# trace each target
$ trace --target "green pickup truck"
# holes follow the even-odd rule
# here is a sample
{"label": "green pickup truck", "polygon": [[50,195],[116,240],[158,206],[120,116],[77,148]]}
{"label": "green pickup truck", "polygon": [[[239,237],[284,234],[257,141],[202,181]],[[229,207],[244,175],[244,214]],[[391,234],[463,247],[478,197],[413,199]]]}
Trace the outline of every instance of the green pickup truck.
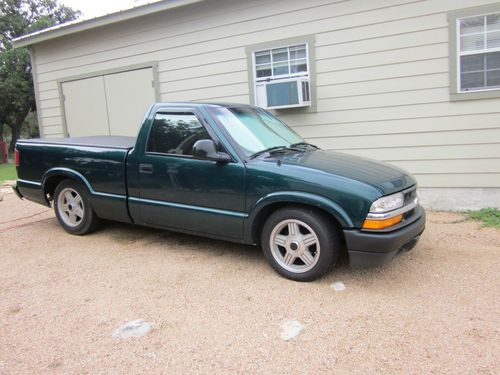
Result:
{"label": "green pickup truck", "polygon": [[156,103],[148,110],[137,138],[115,136],[19,140],[15,151],[18,179],[13,187],[18,196],[48,206],[53,205],[57,219],[64,229],[71,234],[82,235],[95,230],[100,218],[182,232],[247,244],[260,245],[268,262],[281,275],[297,281],[310,281],[320,277],[333,267],[341,254],[346,251],[351,267],[364,267],[381,265],[415,246],[425,228],[425,213],[418,202],[415,179],[407,172],[387,164],[337,152],[323,150],[306,142],[278,118],[260,108],[246,105],[213,103]]}

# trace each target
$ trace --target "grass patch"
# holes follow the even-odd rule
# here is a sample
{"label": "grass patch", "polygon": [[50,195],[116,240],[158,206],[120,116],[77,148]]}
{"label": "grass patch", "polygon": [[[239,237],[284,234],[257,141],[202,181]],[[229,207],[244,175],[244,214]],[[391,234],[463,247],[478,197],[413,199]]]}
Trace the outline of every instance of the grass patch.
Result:
{"label": "grass patch", "polygon": [[6,181],[7,180],[13,180],[17,179],[17,175],[15,166],[16,165],[7,163],[8,164],[0,164],[0,183],[2,183]]}
{"label": "grass patch", "polygon": [[500,210],[495,208],[486,208],[478,211],[471,211],[467,213],[468,219],[478,221],[482,221],[484,227],[491,227],[500,228]]}

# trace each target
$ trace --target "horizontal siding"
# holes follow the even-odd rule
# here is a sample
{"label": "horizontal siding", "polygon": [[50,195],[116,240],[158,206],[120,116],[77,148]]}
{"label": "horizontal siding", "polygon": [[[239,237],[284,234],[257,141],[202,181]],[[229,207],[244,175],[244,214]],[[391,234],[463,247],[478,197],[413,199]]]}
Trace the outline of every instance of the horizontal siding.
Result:
{"label": "horizontal siding", "polygon": [[486,100],[462,102],[450,102],[428,103],[409,105],[379,107],[373,107],[358,109],[337,109],[331,107],[321,112],[309,114],[291,115],[282,116],[285,121],[292,125],[312,124],[314,125],[353,122],[381,121],[388,120],[437,117],[489,113],[498,113],[499,103],[499,99]]}
{"label": "horizontal siding", "polygon": [[47,138],[60,138],[64,136],[64,134],[62,133],[59,133],[55,134],[48,134],[43,137]]}
{"label": "horizontal siding", "polygon": [[449,187],[472,188],[476,187],[491,188],[498,188],[500,185],[500,174],[487,173],[467,174],[415,174],[420,187]]}
{"label": "horizontal siding", "polygon": [[[276,33],[279,29],[280,38],[295,36],[304,34],[304,25],[307,25],[307,32],[315,34],[330,31],[334,29],[350,28],[367,23],[381,23],[403,18],[413,17],[423,14],[433,14],[439,9],[447,9],[477,3],[477,1],[457,0],[458,1],[443,0],[439,2],[398,0],[380,0],[376,2],[354,1],[336,3],[318,8],[313,7],[292,12],[283,12],[283,5],[279,5],[280,13],[273,15],[266,11],[270,5],[266,5],[262,10],[266,15],[246,22],[233,23],[216,28],[213,19],[207,18],[202,22],[198,22],[190,27],[203,28],[199,31],[192,31],[186,23],[176,28],[185,28],[185,33],[176,30],[177,37],[168,34],[168,27],[164,30],[166,37],[151,41],[152,36],[137,43],[119,48],[108,41],[106,50],[94,52],[100,36],[87,41],[88,54],[75,53],[79,57],[63,58],[68,52],[66,48],[52,50],[53,58],[60,57],[49,63],[43,63],[43,54],[37,58],[37,70],[40,76],[40,81],[44,82],[44,73],[68,69],[68,67],[81,68],[99,61],[110,61],[139,55],[152,56],[157,52],[167,52],[169,58],[187,57],[216,50],[241,47],[264,40],[276,39]],[[72,46],[79,43],[80,37],[67,38]],[[216,20],[227,20],[223,15],[217,15]],[[442,26],[446,27],[446,19],[443,13]],[[204,24],[209,29],[203,29]]]}
{"label": "horizontal siding", "polygon": [[325,44],[317,46],[316,51],[316,57],[319,61],[327,59],[351,56],[356,56],[369,53],[377,53],[381,51],[396,51],[402,49],[411,48],[441,43],[446,43],[448,40],[448,31],[447,27],[439,27],[420,31],[403,33],[375,38],[372,38],[349,42]]}
{"label": "horizontal siding", "polygon": [[160,99],[164,102],[177,100],[249,102],[250,98],[245,47],[256,43],[313,34],[315,38],[317,112],[289,114],[282,110],[279,115],[309,141],[323,147],[392,162],[415,173],[421,186],[436,187],[485,187],[498,186],[500,157],[500,99],[453,102],[449,100],[449,64],[447,11],[488,3],[492,0],[380,0],[373,2],[358,0],[265,1],[257,0],[242,2],[223,0],[216,4],[202,3],[82,33],[36,46],[36,68],[39,87],[39,111],[45,136],[62,136],[62,120],[56,80],[63,78],[152,61],[158,61]]}
{"label": "horizontal siding", "polygon": [[391,163],[407,170],[411,170],[415,175],[422,174],[477,174],[500,173],[500,158],[485,159],[461,159],[457,160],[449,159],[433,160],[399,161],[393,161]]}
{"label": "horizontal siding", "polygon": [[340,151],[363,157],[392,162],[439,160],[470,159],[471,158],[480,159],[500,159],[500,149],[497,143],[488,143],[484,144],[441,145],[423,146],[418,146],[382,147],[346,150],[346,149]]}
{"label": "horizontal siding", "polygon": [[[340,28],[336,27],[329,31],[317,35],[317,40],[316,45],[319,47],[330,44],[343,45],[341,44],[350,45],[364,41],[377,41],[382,38],[388,37],[392,38],[411,33],[434,29],[447,28],[446,22],[443,22],[443,12],[430,10],[430,11],[415,13],[409,16],[403,17],[397,17],[392,20],[380,20],[380,22],[370,22],[362,23],[352,27]],[[457,4],[457,8],[460,7],[466,4]]]}
{"label": "horizontal siding", "polygon": [[166,88],[166,84],[161,84],[160,89],[162,93],[162,97],[168,100],[204,100],[212,97],[231,96],[235,96],[248,94],[249,91],[247,82],[243,83],[237,84],[227,84],[195,89],[172,92],[162,91]]}
{"label": "horizontal siding", "polygon": [[[440,73],[448,73],[448,58],[438,58],[427,59],[414,61],[404,62],[397,64],[388,64],[377,66],[370,66],[358,69],[353,69],[346,65],[343,70],[328,72],[319,72],[317,75],[317,84],[319,87],[328,85],[364,82],[376,80],[382,80],[403,77],[420,76],[420,75]],[[407,59],[415,58],[413,55]]]}
{"label": "horizontal siding", "polygon": [[45,117],[43,121],[44,121],[44,129],[54,126],[58,126],[60,127],[60,131],[62,134],[62,117],[60,116],[55,116],[51,117]]}
{"label": "horizontal siding", "polygon": [[39,109],[58,108],[59,108],[60,103],[59,100],[59,98],[57,97],[53,99],[40,99],[40,107]]}
{"label": "horizontal siding", "polygon": [[212,97],[200,99],[194,101],[204,102],[208,101],[210,102],[214,102],[235,103],[248,103],[250,99],[249,100],[249,95],[237,95],[233,96],[224,96]]}
{"label": "horizontal siding", "polygon": [[39,91],[39,99],[42,100],[59,99],[59,94],[57,90],[58,89],[47,89],[49,90]]}
{"label": "horizontal siding", "polygon": [[295,126],[294,129],[303,136],[311,140],[319,138],[354,136],[372,135],[395,134],[428,132],[436,132],[460,130],[491,129],[498,129],[500,118],[500,108],[499,112],[487,114],[422,118],[416,118],[381,121],[374,121],[354,123],[353,122],[327,125],[307,125]]}
{"label": "horizontal siding", "polygon": [[243,71],[215,74],[207,76],[188,79],[179,79],[171,81],[162,81],[162,75],[160,75],[160,84],[162,93],[168,93],[179,92],[222,86],[244,84],[247,91],[248,91],[248,79],[247,70]]}
{"label": "horizontal siding", "polygon": [[[188,79],[202,78],[208,76],[212,76],[226,73],[247,71],[247,65],[246,58],[242,57],[234,60],[235,50],[226,56],[218,53],[204,54],[201,59],[181,59],[177,60],[161,61],[159,64],[160,81],[174,81]],[[241,51],[237,51],[239,56]]]}
{"label": "horizontal siding", "polygon": [[[202,98],[196,99],[192,99],[189,101],[200,102],[214,102],[237,103],[249,103],[249,96],[244,94],[240,95],[231,95],[227,96],[225,95],[209,97]],[[162,94],[161,101],[165,102],[170,101],[184,101],[188,100],[181,96]]]}
{"label": "horizontal siding", "polygon": [[395,107],[399,106],[432,103],[444,103],[448,102],[449,95],[449,91],[448,87],[442,87],[440,88],[434,88],[418,90],[404,91],[399,91],[387,93],[380,93],[376,95],[359,95],[354,97],[324,98],[318,99],[318,111],[339,111],[372,108]]}
{"label": "horizontal siding", "polygon": [[53,136],[62,135],[61,129],[60,122],[58,122],[60,123],[52,126],[46,126],[44,129],[44,137]]}
{"label": "horizontal siding", "polygon": [[52,99],[54,94],[56,94],[57,97],[57,91],[58,89],[56,80],[51,80],[44,82],[38,82],[39,92],[42,93],[49,91],[51,92],[51,97]]}
{"label": "horizontal siding", "polygon": [[362,59],[359,55],[344,56],[318,60],[316,64],[317,71],[319,74],[331,72],[335,72],[349,70],[358,70],[362,68],[390,65],[394,66],[400,63],[405,63],[412,59],[420,61],[425,60],[444,58],[448,57],[448,43],[435,43],[428,45],[376,52],[365,53]]}
{"label": "horizontal siding", "polygon": [[442,73],[424,74],[401,77],[353,82],[325,85],[317,87],[317,98],[322,99],[367,95],[378,95],[390,92],[400,92],[447,87],[449,81],[448,72]]}
{"label": "horizontal siding", "polygon": [[[366,11],[372,13],[377,12],[383,14],[390,9],[394,9],[390,17],[401,18],[393,12],[396,4],[415,4],[414,0],[380,0],[376,2],[356,1],[352,2],[340,1],[311,1],[304,3],[294,1],[261,3],[261,7],[253,8],[253,12],[229,10],[241,5],[228,2],[222,12],[218,9],[214,9],[209,13],[213,14],[191,22],[176,23],[170,27],[168,20],[173,17],[173,12],[163,17],[164,28],[156,29],[154,34],[147,32],[139,32],[119,41],[108,39],[99,51],[99,38],[90,43],[77,39],[72,46],[78,46],[78,50],[72,54],[60,46],[48,50],[39,56],[38,63],[41,72],[60,67],[56,64],[65,64],[65,66],[73,66],[85,64],[94,56],[103,59],[129,56],[127,48],[134,54],[154,51],[181,48],[175,51],[193,53],[193,46],[210,48],[214,42],[217,49],[221,47],[220,39],[225,38],[224,47],[245,46],[252,42],[248,39],[257,40],[261,33],[279,28],[282,35],[294,28],[303,28],[306,23],[313,33],[332,30],[332,18],[336,26],[341,19],[345,22],[349,18],[351,23],[356,19],[353,15]],[[51,55],[46,63],[45,57],[47,53]]]}
{"label": "horizontal siding", "polygon": [[37,110],[43,118],[45,118],[59,116],[61,115],[61,111],[59,107],[56,107],[44,108],[43,107]]}
{"label": "horizontal siding", "polygon": [[436,132],[422,132],[407,134],[394,134],[364,135],[324,138],[313,139],[315,143],[322,148],[341,150],[345,149],[350,150],[354,149],[375,148],[371,145],[380,145],[381,148],[392,147],[399,148],[404,147],[442,145],[483,144],[490,143],[492,139],[498,141],[500,138],[500,128],[496,129],[485,129],[459,130]]}
{"label": "horizontal siding", "polygon": [[310,0],[307,5],[299,2],[276,1],[271,4],[266,0],[254,0],[245,4],[239,4],[231,0],[219,1],[218,8],[208,3],[185,7],[127,22],[126,26],[120,27],[113,26],[88,32],[87,35],[91,37],[98,37],[91,43],[87,40],[76,37],[71,40],[73,46],[78,51],[69,52],[57,43],[48,45],[40,55],[40,63],[48,63],[115,49],[160,40],[173,39],[186,42],[179,37],[203,32],[206,38],[208,30],[225,30],[221,27],[226,27],[231,31],[228,35],[237,34],[234,29],[235,25],[243,28],[242,22],[249,22],[267,19],[271,16],[279,14],[285,15],[294,12],[300,12],[304,9],[326,6],[330,6],[335,3],[341,3],[345,0]]}

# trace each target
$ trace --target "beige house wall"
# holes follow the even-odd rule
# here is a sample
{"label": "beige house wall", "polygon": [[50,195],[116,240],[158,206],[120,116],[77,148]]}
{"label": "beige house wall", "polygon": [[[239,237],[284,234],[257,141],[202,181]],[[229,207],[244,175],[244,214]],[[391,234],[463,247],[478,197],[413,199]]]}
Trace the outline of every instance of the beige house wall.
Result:
{"label": "beige house wall", "polygon": [[57,81],[68,77],[154,61],[158,63],[158,87],[161,101],[197,100],[208,101],[252,102],[245,48],[249,45],[308,35],[314,35],[316,111],[312,113],[302,110],[282,110],[279,115],[309,141],[322,147],[387,161],[413,172],[422,188],[470,188],[481,189],[494,199],[500,195],[500,98],[454,101],[450,100],[448,12],[469,7],[491,4],[493,0],[385,0],[369,1],[297,0],[277,1],[251,0],[245,1],[207,1],[40,43],[33,47],[42,134],[47,137],[63,137],[64,131]]}

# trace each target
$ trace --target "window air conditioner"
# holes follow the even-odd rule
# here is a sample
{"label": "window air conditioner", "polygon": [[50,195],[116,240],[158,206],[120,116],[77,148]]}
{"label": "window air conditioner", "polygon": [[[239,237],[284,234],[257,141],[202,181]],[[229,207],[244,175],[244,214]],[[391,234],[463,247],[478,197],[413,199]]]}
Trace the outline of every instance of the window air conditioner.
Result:
{"label": "window air conditioner", "polygon": [[278,109],[300,107],[311,106],[310,89],[310,79],[302,77],[300,78],[287,79],[271,81],[257,82],[256,87],[256,100],[258,106],[269,109]]}

